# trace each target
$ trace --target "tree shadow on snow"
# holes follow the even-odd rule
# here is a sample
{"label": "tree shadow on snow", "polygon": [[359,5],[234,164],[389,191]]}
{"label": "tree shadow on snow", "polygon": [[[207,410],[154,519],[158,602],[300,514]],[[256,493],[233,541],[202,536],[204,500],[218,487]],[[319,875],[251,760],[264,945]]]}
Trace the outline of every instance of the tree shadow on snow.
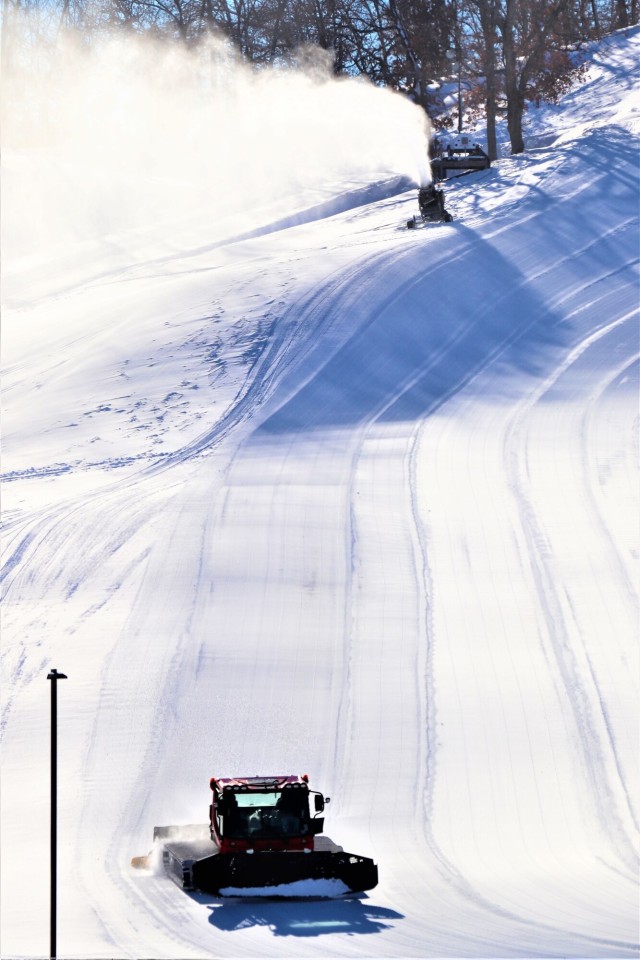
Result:
{"label": "tree shadow on snow", "polygon": [[[262,443],[278,435],[302,433],[315,428],[348,427],[368,421],[410,421],[430,415],[476,375],[491,366],[488,400],[500,401],[517,389],[522,376],[544,377],[593,329],[621,306],[608,300],[630,281],[623,269],[626,248],[616,241],[616,228],[625,224],[637,198],[633,175],[635,151],[618,128],[589,132],[547,184],[544,177],[532,186],[511,214],[473,230],[460,221],[419,231],[411,244],[380,255],[315,291],[295,306],[296,320],[313,346],[292,357],[250,443]],[[328,343],[322,339],[326,329],[332,333]],[[582,184],[589,184],[587,204]],[[627,290],[627,301],[637,294]]]}
{"label": "tree shadow on snow", "polygon": [[[440,227],[430,228],[425,245],[421,242],[364,267],[359,277],[347,276],[344,287],[326,297],[321,325],[333,326],[337,317],[349,316],[342,342],[330,353],[322,342],[320,326],[316,353],[308,351],[299,370],[294,365],[265,411],[267,415],[252,437],[252,442],[268,441],[271,437],[316,429],[350,427],[374,418],[382,422],[412,421],[432,413],[489,363],[501,361],[502,375],[494,379],[494,390],[509,390],[510,378],[547,369],[549,355],[560,353],[565,336],[543,298],[529,285],[527,273],[494,242],[490,242],[457,222],[445,234]],[[317,323],[318,307],[314,297],[299,306],[301,323]]]}
{"label": "tree shadow on snow", "polygon": [[392,921],[403,919],[404,915],[393,910],[373,904],[365,895],[351,899],[286,900],[266,899],[219,900],[205,902],[211,911],[209,922],[218,929],[229,932],[242,930],[255,926],[267,926],[275,936],[311,937],[330,934],[374,934],[393,926]]}

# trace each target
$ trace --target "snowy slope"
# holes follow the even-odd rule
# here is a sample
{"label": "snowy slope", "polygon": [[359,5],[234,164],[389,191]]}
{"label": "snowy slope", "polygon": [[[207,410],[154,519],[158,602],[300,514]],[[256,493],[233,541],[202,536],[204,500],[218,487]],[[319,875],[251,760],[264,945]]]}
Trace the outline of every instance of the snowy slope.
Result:
{"label": "snowy slope", "polygon": [[[401,229],[416,209],[416,191],[383,176],[371,195],[362,179],[271,201],[248,223],[201,226],[182,243],[160,223],[152,232],[67,239],[52,255],[20,249],[5,273],[4,397],[2,957],[34,957],[48,952],[48,670],[54,665],[70,677],[60,685],[59,954],[73,958],[336,957],[630,957],[638,955],[637,490],[638,390],[638,112],[632,97],[640,31],[617,34],[594,49],[588,81],[559,105],[529,118],[529,152],[448,188],[454,223],[417,231]],[[366,897],[309,903],[229,902],[185,894],[163,877],[131,872],[129,857],[149,850],[153,825],[205,821],[210,775],[303,772],[334,799],[327,812],[327,832],[347,848],[377,859],[381,884]],[[20,182],[28,156],[7,159],[7,179]]]}

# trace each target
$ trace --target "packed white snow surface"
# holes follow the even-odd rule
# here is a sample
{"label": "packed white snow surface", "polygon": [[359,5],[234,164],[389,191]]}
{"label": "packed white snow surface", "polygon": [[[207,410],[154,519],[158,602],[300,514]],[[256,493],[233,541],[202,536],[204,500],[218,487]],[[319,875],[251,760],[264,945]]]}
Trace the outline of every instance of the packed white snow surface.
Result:
{"label": "packed white snow surface", "polygon": [[[36,957],[48,952],[49,669],[69,675],[59,683],[59,956],[78,958],[333,957],[634,957],[638,951],[638,580],[637,109],[633,99],[640,35],[634,28],[594,47],[588,80],[561,103],[528,118],[528,152],[446,188],[454,223],[409,232],[401,227],[417,210],[415,188],[398,194],[390,178],[409,173],[393,165],[367,188],[335,170],[317,189],[336,206],[319,206],[310,181],[255,214],[247,195],[240,230],[198,223],[198,244],[159,221],[153,229],[66,238],[55,250],[6,249],[4,293],[4,540],[2,852],[2,957]],[[206,822],[210,775],[310,773],[311,783],[331,796],[326,831],[348,851],[376,858],[379,887],[361,897],[311,901],[226,900],[185,893],[158,871],[133,871],[129,858],[150,851],[154,825]],[[31,159],[27,149],[4,159],[19,184]]]}

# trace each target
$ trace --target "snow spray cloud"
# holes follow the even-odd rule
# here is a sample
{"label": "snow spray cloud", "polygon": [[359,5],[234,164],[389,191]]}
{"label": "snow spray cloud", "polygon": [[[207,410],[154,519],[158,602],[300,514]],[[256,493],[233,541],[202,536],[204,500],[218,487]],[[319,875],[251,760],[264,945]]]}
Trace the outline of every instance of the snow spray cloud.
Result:
{"label": "snow spray cloud", "polygon": [[62,240],[121,236],[123,231],[165,231],[167,242],[188,243],[197,222],[201,240],[208,228],[213,239],[225,221],[233,221],[234,233],[253,228],[258,212],[302,209],[339,192],[342,184],[362,185],[402,174],[418,184],[428,179],[428,125],[424,112],[400,95],[358,79],[334,78],[322,50],[302,57],[299,68],[249,68],[222,41],[212,41],[194,50],[137,36],[110,36],[88,46],[79,36],[66,35],[49,54],[41,50],[38,71],[30,70],[28,83],[11,71],[4,79],[5,216],[3,244],[8,255]]}

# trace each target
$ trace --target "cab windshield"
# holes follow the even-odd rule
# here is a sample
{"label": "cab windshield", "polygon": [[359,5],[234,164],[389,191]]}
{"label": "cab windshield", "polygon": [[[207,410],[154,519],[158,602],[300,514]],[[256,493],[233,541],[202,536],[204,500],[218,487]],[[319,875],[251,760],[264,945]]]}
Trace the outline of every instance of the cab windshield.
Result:
{"label": "cab windshield", "polygon": [[281,795],[279,792],[251,792],[249,793],[239,793],[235,794],[238,808],[242,809],[260,807],[275,807]]}
{"label": "cab windshield", "polygon": [[311,830],[308,793],[306,790],[254,791],[225,793],[217,811],[222,835],[229,838],[258,839],[267,839],[279,836],[302,836]]}

